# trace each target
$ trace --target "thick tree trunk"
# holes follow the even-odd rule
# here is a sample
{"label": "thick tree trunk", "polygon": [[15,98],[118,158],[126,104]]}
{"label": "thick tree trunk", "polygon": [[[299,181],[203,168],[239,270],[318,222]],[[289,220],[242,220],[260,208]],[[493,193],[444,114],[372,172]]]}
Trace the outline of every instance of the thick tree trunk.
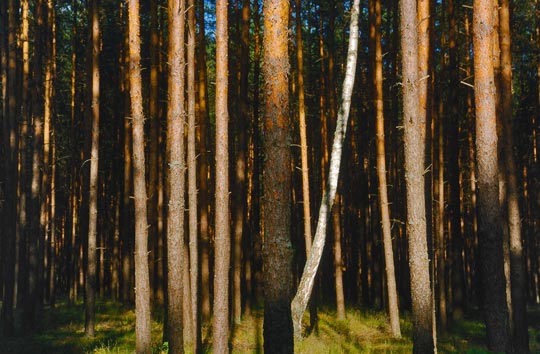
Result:
{"label": "thick tree trunk", "polygon": [[[185,160],[184,128],[186,123],[185,118],[186,114],[184,106],[185,102],[184,90],[185,84],[184,32],[185,20],[185,2],[181,0],[168,0],[169,33],[175,33],[169,40],[169,95],[167,125],[167,149],[169,158],[168,189],[169,198],[167,224],[167,236],[168,292],[167,301],[169,350],[171,354],[178,354],[184,352],[183,333],[183,288],[189,284],[184,284],[184,257],[186,253],[184,250],[185,176],[186,165]],[[186,312],[185,316],[190,316]]]}
{"label": "thick tree trunk", "polygon": [[264,37],[263,41],[264,55],[263,77],[264,75],[266,97],[264,119],[264,157],[263,168],[264,202],[263,214],[264,219],[263,278],[265,298],[263,332],[265,353],[294,353],[294,345],[290,301],[292,294],[292,250],[290,230],[291,224],[291,192],[292,185],[290,141],[291,137],[288,101],[289,92],[288,79],[289,68],[288,45],[288,36],[289,2],[285,0],[269,0],[264,5]]}
{"label": "thick tree trunk", "polygon": [[351,13],[350,34],[344,83],[343,82],[342,103],[338,115],[331,156],[328,184],[326,185],[319,211],[318,222],[316,231],[311,250],[308,256],[297,292],[291,304],[295,337],[301,339],[301,330],[302,318],[309,300],[317,271],[323,252],[326,236],[326,230],[330,212],[334,202],[338,181],[342,153],[351,101],[352,90],[354,85],[356,66],[358,42],[358,26],[359,0],[355,0],[351,8]]}
{"label": "thick tree trunk", "polygon": [[375,12],[375,16],[374,20],[375,30],[374,44],[375,52],[374,78],[375,86],[376,135],[378,189],[379,203],[385,260],[388,301],[388,306],[392,335],[396,338],[401,337],[401,333],[399,320],[398,296],[395,276],[394,257],[392,246],[392,242],[389,205],[388,197],[387,193],[385,143],[384,112],[383,89],[383,70],[381,36],[381,24],[382,20],[381,7],[381,0],[374,0]]}
{"label": "thick tree trunk", "polygon": [[407,216],[406,225],[408,241],[413,319],[413,353],[431,353],[435,352],[434,343],[434,333],[432,317],[433,313],[433,301],[430,283],[430,274],[425,213],[424,160],[425,148],[422,137],[423,124],[420,120],[419,91],[419,72],[418,68],[417,13],[416,0],[401,0],[400,4],[401,22],[401,45],[403,56],[402,60],[403,110],[406,196],[407,204]]}
{"label": "thick tree trunk", "polygon": [[144,122],[140,60],[140,39],[139,0],[130,0],[128,6],[129,59],[130,57],[129,70],[131,106],[133,155],[133,178],[135,213],[135,309],[136,321],[135,325],[136,343],[136,354],[151,354],[151,326],[150,303],[150,289],[148,255],[148,232],[147,209],[147,198],[145,176],[144,138]]}
{"label": "thick tree trunk", "polygon": [[215,192],[216,196],[215,231],[214,296],[214,316],[212,330],[214,352],[228,354],[229,326],[229,279],[230,251],[231,245],[229,220],[230,214],[229,201],[228,118],[229,120],[227,103],[228,97],[228,59],[228,12],[226,0],[216,0],[216,92],[221,93],[216,98],[216,142],[215,155],[216,167]]}
{"label": "thick tree trunk", "polygon": [[478,211],[479,233],[484,312],[487,330],[488,348],[493,351],[502,352],[509,350],[508,317],[505,295],[505,281],[503,259],[502,231],[499,212],[498,169],[495,92],[492,53],[492,36],[494,32],[492,2],[488,0],[473,0],[473,27],[474,69],[475,75],[474,79],[476,112],[476,140],[478,175]]}

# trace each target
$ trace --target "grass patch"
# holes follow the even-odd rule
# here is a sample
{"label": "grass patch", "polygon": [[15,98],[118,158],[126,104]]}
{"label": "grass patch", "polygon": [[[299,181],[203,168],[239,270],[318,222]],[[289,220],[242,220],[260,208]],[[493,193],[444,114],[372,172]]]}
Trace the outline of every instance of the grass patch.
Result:
{"label": "grass patch", "polygon": [[[84,306],[80,303],[70,306],[64,303],[54,309],[46,308],[40,318],[39,324],[34,334],[18,333],[14,338],[0,338],[0,354],[134,354],[135,336],[134,332],[135,316],[133,309],[112,302],[98,301],[96,310],[96,336],[92,338],[84,337]],[[406,314],[400,319],[403,337],[398,339],[391,338],[387,316],[383,313],[365,310],[351,309],[347,311],[347,320],[337,321],[335,311],[323,308],[319,312],[318,330],[308,334],[296,345],[295,352],[301,354],[382,353],[412,353],[412,327],[410,316]],[[485,329],[482,322],[474,318],[467,318],[453,324],[447,333],[438,337],[438,353],[460,353],[475,354],[488,353],[485,344]],[[263,353],[263,312],[260,308],[253,311],[252,315],[244,317],[242,323],[232,326],[231,345],[232,353]],[[156,311],[152,323],[153,354],[167,354],[167,343],[162,344],[162,312]],[[531,353],[540,353],[540,308],[530,310],[530,337]],[[206,324],[203,328],[203,353],[211,353],[210,328]],[[309,314],[306,313],[305,324],[309,323]]]}

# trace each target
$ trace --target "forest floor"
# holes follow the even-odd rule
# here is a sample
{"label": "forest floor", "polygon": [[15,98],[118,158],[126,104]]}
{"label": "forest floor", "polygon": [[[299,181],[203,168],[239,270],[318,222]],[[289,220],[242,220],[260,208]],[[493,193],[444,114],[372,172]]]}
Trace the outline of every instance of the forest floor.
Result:
{"label": "forest floor", "polygon": [[[13,338],[0,338],[0,354],[133,354],[135,340],[134,331],[135,317],[133,309],[111,302],[98,301],[96,338],[88,338],[84,336],[84,306],[80,304],[69,306],[63,302],[53,309],[46,308],[38,324],[38,328],[33,336],[21,334]],[[319,313],[319,329],[306,336],[296,349],[297,353],[313,354],[346,353],[412,353],[412,327],[409,315],[401,319],[402,339],[392,339],[389,333],[389,326],[385,313],[360,310],[349,310],[345,321],[335,321],[335,313],[329,310],[321,309]],[[438,353],[463,353],[474,354],[487,353],[485,345],[485,328],[479,319],[465,319],[453,324],[445,335],[439,335]],[[262,310],[256,310],[232,330],[232,353],[262,353]],[[531,353],[540,353],[540,307],[529,313]],[[161,345],[162,323],[162,316],[158,313],[152,324],[153,354],[166,354],[166,345]],[[210,344],[205,338],[209,328],[203,328],[203,345],[206,349]]]}

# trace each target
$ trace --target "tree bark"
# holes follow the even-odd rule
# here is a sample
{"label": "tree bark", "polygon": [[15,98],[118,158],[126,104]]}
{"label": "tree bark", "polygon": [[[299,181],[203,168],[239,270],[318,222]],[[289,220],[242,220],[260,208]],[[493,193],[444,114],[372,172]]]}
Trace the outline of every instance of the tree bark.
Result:
{"label": "tree bark", "polygon": [[292,293],[292,248],[290,231],[291,223],[291,193],[292,183],[290,142],[291,136],[289,110],[289,90],[288,75],[289,71],[288,38],[289,2],[285,0],[269,0],[264,5],[264,37],[263,41],[264,55],[263,73],[266,97],[264,119],[264,153],[263,172],[264,206],[263,210],[264,226],[263,265],[263,278],[265,298],[263,332],[265,353],[294,353],[294,345],[290,301]]}
{"label": "tree bark", "polygon": [[500,85],[501,95],[500,100],[503,137],[505,143],[503,149],[507,189],[506,196],[510,244],[510,267],[512,310],[513,317],[509,320],[513,323],[513,349],[516,354],[529,352],[529,343],[526,304],[526,268],[523,253],[521,226],[521,218],[519,206],[516,165],[514,155],[514,143],[512,127],[512,64],[510,18],[510,0],[501,0],[499,12],[499,40],[501,52],[501,70]]}
{"label": "tree bark", "polygon": [[216,98],[216,144],[215,153],[216,169],[215,186],[216,201],[215,224],[214,305],[214,316],[212,329],[213,349],[216,353],[228,353],[229,325],[229,274],[231,241],[229,220],[230,214],[229,197],[228,122],[228,63],[228,12],[226,0],[216,0],[216,92],[221,93]]}
{"label": "tree bark", "polygon": [[291,305],[294,327],[294,333],[296,338],[301,338],[301,329],[302,318],[309,300],[325,243],[328,218],[334,202],[338,181],[343,146],[350,107],[352,91],[354,83],[356,68],[358,41],[358,28],[359,0],[355,0],[351,8],[350,36],[347,57],[347,62],[342,95],[342,101],[340,109],[338,113],[336,128],[332,149],[329,173],[329,178],[322,199],[321,206],[319,210],[318,222],[311,250],[306,261],[299,286]]}
{"label": "tree bark", "polygon": [[189,285],[184,283],[184,257],[186,253],[184,249],[185,175],[186,166],[185,161],[184,128],[186,123],[185,100],[184,92],[185,84],[184,33],[185,19],[185,2],[181,0],[168,0],[169,31],[171,35],[169,41],[169,95],[167,123],[167,149],[169,158],[168,189],[169,198],[167,224],[168,304],[168,327],[169,349],[171,354],[184,353],[183,332],[183,287]]}
{"label": "tree bark", "polygon": [[375,12],[375,17],[374,21],[375,29],[374,45],[375,51],[375,64],[374,68],[376,125],[377,173],[378,179],[379,205],[381,216],[381,226],[383,237],[384,254],[385,258],[388,301],[388,306],[392,335],[396,338],[401,337],[401,333],[399,321],[399,315],[398,300],[392,244],[389,204],[387,192],[385,145],[384,110],[383,91],[383,70],[381,36],[381,27],[382,17],[380,0],[374,0]]}
{"label": "tree bark", "polygon": [[503,352],[509,349],[508,322],[508,315],[505,296],[505,280],[503,262],[502,232],[499,212],[498,169],[495,92],[492,54],[492,36],[494,31],[492,2],[488,0],[473,0],[473,21],[474,79],[476,116],[476,143],[478,175],[478,214],[481,267],[484,313],[486,325],[489,350]]}
{"label": "tree bark", "polygon": [[129,69],[132,125],[133,180],[135,212],[135,309],[136,321],[135,325],[136,343],[136,354],[151,354],[151,326],[150,303],[150,287],[148,257],[148,231],[147,208],[147,197],[145,177],[144,136],[144,122],[140,60],[140,37],[139,0],[130,0],[128,6],[129,59],[130,57]]}
{"label": "tree bark", "polygon": [[424,165],[423,165],[425,150],[422,138],[422,122],[420,121],[419,90],[418,50],[417,13],[416,0],[401,0],[400,4],[401,24],[402,72],[404,143],[407,211],[406,226],[408,240],[413,322],[413,353],[431,353],[435,352],[434,343],[434,333],[432,317],[433,311],[433,301],[430,280],[429,261],[427,240],[425,208]]}

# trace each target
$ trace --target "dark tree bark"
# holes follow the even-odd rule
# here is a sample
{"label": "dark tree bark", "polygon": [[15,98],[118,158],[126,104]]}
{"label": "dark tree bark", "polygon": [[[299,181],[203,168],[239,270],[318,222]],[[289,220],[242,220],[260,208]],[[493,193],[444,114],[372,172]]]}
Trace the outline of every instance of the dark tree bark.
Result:
{"label": "dark tree bark", "polygon": [[476,117],[476,144],[478,175],[478,207],[479,241],[483,295],[483,302],[489,350],[503,352],[510,350],[508,330],[508,314],[505,293],[505,281],[503,261],[503,239],[499,209],[498,162],[496,119],[496,107],[492,53],[492,41],[494,29],[493,16],[493,2],[488,0],[473,0],[473,22],[474,78]]}
{"label": "dark tree bark", "polygon": [[294,353],[294,346],[292,320],[290,303],[293,291],[292,266],[291,221],[291,199],[292,177],[290,166],[291,160],[291,133],[290,128],[288,76],[289,71],[288,36],[289,2],[285,0],[268,0],[264,7],[264,37],[263,41],[264,55],[263,73],[265,82],[264,147],[263,179],[264,199],[264,244],[263,249],[264,289],[265,299],[263,332],[265,353]]}

